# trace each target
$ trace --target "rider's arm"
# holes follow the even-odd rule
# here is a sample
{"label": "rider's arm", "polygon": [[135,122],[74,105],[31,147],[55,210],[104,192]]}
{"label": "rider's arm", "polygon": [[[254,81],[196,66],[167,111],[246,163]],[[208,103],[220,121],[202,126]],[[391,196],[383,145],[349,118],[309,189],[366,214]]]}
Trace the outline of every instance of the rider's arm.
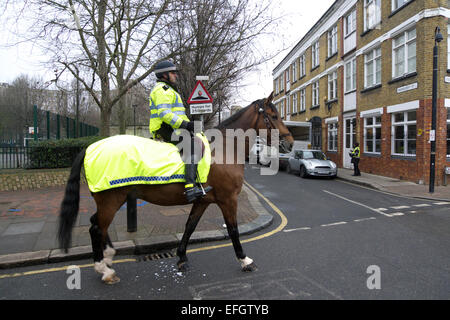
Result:
{"label": "rider's arm", "polygon": [[[177,129],[179,128],[183,121],[184,120],[175,113],[184,113],[184,107],[178,105],[177,100],[176,94],[172,91],[167,90],[163,92],[156,92],[153,98],[153,100],[156,106],[159,118],[164,122],[170,125],[172,128]],[[171,111],[175,108],[175,112]],[[177,112],[176,109],[181,109]]]}

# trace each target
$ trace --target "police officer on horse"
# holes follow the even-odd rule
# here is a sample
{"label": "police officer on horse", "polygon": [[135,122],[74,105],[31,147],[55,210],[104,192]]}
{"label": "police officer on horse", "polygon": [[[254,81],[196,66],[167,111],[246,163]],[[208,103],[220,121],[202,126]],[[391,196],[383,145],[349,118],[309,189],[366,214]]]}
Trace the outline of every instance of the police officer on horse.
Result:
{"label": "police officer on horse", "polygon": [[187,129],[191,134],[191,142],[190,155],[184,155],[183,160],[185,164],[185,194],[189,204],[202,197],[213,188],[209,186],[204,189],[196,183],[197,163],[201,159],[201,155],[196,154],[194,146],[194,122],[190,121],[186,114],[184,105],[180,95],[176,90],[176,86],[178,79],[178,71],[175,65],[169,61],[163,61],[156,64],[154,72],[157,78],[157,82],[150,94],[150,118],[149,129],[153,137],[175,145],[179,142],[179,133],[178,129]]}

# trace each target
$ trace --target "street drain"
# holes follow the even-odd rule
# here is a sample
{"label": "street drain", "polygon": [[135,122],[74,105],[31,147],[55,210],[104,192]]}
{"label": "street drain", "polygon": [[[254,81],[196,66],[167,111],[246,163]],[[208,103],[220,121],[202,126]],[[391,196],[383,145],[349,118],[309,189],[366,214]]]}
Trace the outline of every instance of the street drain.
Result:
{"label": "street drain", "polygon": [[166,252],[162,253],[157,253],[148,255],[140,256],[137,258],[137,262],[148,261],[158,260],[163,259],[172,258],[176,256],[175,252]]}

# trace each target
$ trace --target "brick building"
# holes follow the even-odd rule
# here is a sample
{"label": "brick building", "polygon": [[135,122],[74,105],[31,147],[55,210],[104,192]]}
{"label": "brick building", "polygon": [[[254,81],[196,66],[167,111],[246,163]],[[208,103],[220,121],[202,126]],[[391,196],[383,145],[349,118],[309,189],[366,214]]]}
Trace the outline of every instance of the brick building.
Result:
{"label": "brick building", "polygon": [[439,44],[438,89],[436,139],[436,185],[442,184],[444,167],[450,166],[450,0],[337,0],[273,70],[274,88],[274,102],[284,120],[312,122],[312,147],[321,149],[340,167],[351,168],[349,153],[355,141],[359,142],[361,147],[360,171],[428,184],[430,167],[430,140],[432,95],[433,53],[436,27],[439,27],[444,39]]}

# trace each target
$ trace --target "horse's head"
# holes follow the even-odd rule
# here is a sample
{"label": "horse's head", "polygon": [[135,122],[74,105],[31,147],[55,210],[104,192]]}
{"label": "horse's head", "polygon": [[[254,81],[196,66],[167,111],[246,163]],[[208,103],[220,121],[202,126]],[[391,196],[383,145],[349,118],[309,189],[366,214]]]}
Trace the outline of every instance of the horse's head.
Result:
{"label": "horse's head", "polygon": [[[272,102],[273,96],[273,91],[268,98],[264,99],[258,101],[256,105],[258,116],[256,122],[256,130],[266,129],[270,132],[271,130],[276,129],[279,131],[280,141],[280,145],[286,152],[291,150],[294,143],[293,136],[283,122],[276,108]],[[269,133],[267,136],[267,142],[270,146],[271,142],[271,136]]]}

